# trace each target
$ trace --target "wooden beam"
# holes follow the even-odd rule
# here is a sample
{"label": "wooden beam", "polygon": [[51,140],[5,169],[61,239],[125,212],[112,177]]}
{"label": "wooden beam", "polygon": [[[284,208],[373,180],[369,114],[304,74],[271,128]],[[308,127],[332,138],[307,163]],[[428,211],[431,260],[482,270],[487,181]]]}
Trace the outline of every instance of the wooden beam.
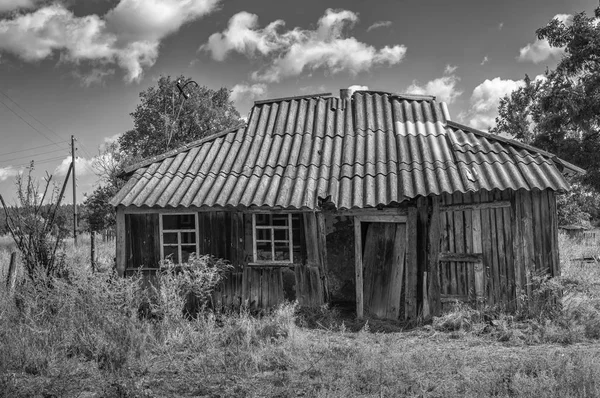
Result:
{"label": "wooden beam", "polygon": [[470,210],[493,209],[508,207],[512,207],[510,201],[496,201],[492,202],[479,203],[461,204],[453,204],[440,206],[440,211],[453,211]]}
{"label": "wooden beam", "polygon": [[432,210],[429,225],[428,250],[428,259],[429,265],[428,269],[429,277],[429,293],[428,291],[431,313],[435,316],[439,316],[441,312],[439,269],[438,254],[440,250],[440,219],[441,215],[439,209],[439,198],[433,196],[432,201]]}
{"label": "wooden beam", "polygon": [[474,263],[477,262],[481,262],[483,257],[481,253],[459,253],[443,252],[439,254],[439,262],[470,262]]}
{"label": "wooden beam", "polygon": [[[482,253],[483,249],[482,248],[481,223],[481,210],[474,210],[472,213],[472,231],[473,247],[472,249],[474,253]],[[475,284],[475,294],[478,301],[483,301],[485,297],[485,280],[484,275],[483,254],[481,254],[481,262],[475,264],[474,274]]]}
{"label": "wooden beam", "polygon": [[362,250],[362,238],[361,223],[358,218],[354,217],[354,228],[355,232],[354,236],[355,240],[355,272],[356,294],[356,312],[358,320],[363,319],[364,315],[363,288],[363,273]]}
{"label": "wooden beam", "polygon": [[384,216],[382,215],[391,216],[405,216],[409,213],[406,208],[385,208],[380,210],[375,208],[370,208],[366,209],[358,209],[340,210],[329,212],[336,216]]}
{"label": "wooden beam", "polygon": [[126,234],[125,215],[123,206],[118,206],[116,210],[116,269],[119,276],[124,276],[126,268]]}
{"label": "wooden beam", "polygon": [[405,315],[407,319],[415,320],[417,315],[417,241],[417,208],[412,206],[409,210],[407,224],[408,244],[406,254],[406,276]]}
{"label": "wooden beam", "polygon": [[391,223],[406,223],[407,219],[407,216],[391,215],[357,215],[356,218],[363,222]]}
{"label": "wooden beam", "polygon": [[325,215],[318,211],[315,215],[317,219],[318,242],[319,256],[319,260],[321,275],[322,282],[324,291],[325,301],[329,303],[330,297],[329,291],[328,272],[327,254],[326,241],[326,235],[327,231],[326,228]]}

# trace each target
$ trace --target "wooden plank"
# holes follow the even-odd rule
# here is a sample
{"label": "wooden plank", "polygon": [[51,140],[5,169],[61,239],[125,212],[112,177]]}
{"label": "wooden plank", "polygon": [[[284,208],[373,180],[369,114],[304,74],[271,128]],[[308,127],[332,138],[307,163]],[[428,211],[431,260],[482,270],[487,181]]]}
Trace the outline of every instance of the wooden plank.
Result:
{"label": "wooden plank", "polygon": [[[454,212],[446,212],[447,219],[448,241],[448,248],[449,252],[455,252],[456,242],[454,230]],[[444,265],[449,269],[449,294],[454,295],[458,294],[456,263],[452,263]],[[451,195],[447,195],[447,203],[453,203],[453,199]]]}
{"label": "wooden plank", "polygon": [[[464,243],[465,239],[464,234],[464,209],[453,211],[454,225],[455,253],[464,253],[465,251]],[[456,260],[455,267],[456,265],[456,280],[457,288],[456,292],[459,294],[469,294],[465,285],[465,273],[464,264],[461,263],[460,260]],[[462,194],[457,193],[453,195],[453,203],[458,204],[462,203]]]}
{"label": "wooden plank", "polygon": [[356,293],[356,313],[358,319],[363,319],[364,315],[363,286],[363,273],[362,250],[362,239],[361,222],[354,216],[355,242],[355,271]]}
{"label": "wooden plank", "polygon": [[[494,298],[494,302],[498,304],[502,303],[500,280],[499,260],[498,245],[498,241],[497,226],[495,214],[495,209],[489,209],[489,214],[490,224],[489,224],[491,240],[491,251],[492,255],[491,272],[491,277],[493,289]],[[489,193],[490,198],[493,198],[493,193]]]}
{"label": "wooden plank", "polygon": [[416,207],[410,207],[408,210],[407,231],[408,235],[408,243],[406,253],[406,277],[405,314],[406,318],[412,320],[416,319],[417,313],[417,251],[417,211]]}
{"label": "wooden plank", "polygon": [[545,268],[547,263],[544,262],[543,226],[543,222],[546,222],[550,220],[542,220],[541,215],[541,203],[540,192],[536,191],[531,191],[532,206],[532,221],[534,244],[535,272],[546,272]]}
{"label": "wooden plank", "polygon": [[359,217],[365,217],[372,216],[376,217],[381,216],[405,216],[409,213],[406,208],[385,208],[383,209],[360,209],[340,210],[330,213],[334,216]]}
{"label": "wooden plank", "polygon": [[549,275],[553,275],[553,264],[551,251],[552,241],[551,243],[552,238],[551,234],[552,228],[552,222],[549,209],[548,194],[548,189],[543,191],[539,192],[540,202],[540,221],[539,223],[542,237],[542,257],[543,267],[546,268]]}
{"label": "wooden plank", "polygon": [[556,277],[561,275],[560,261],[559,256],[558,235],[556,199],[556,195],[552,190],[547,190],[549,210],[549,216],[551,220],[551,246],[552,270],[552,275]]}
{"label": "wooden plank", "polygon": [[[466,209],[463,211],[464,223],[465,245],[465,253],[473,253],[473,242],[472,221],[472,217],[473,209]],[[468,294],[474,298],[475,294],[475,284],[474,267],[470,266],[466,266],[466,284],[468,288]],[[463,195],[463,199],[464,203],[473,203],[472,195],[471,192],[468,192]]]}
{"label": "wooden plank", "polygon": [[383,268],[385,264],[385,223],[363,223],[366,232],[363,249],[363,299],[364,309],[367,314],[374,315],[380,317],[385,316],[385,308],[381,308],[382,306],[380,295],[384,274]]}
{"label": "wooden plank", "polygon": [[252,256],[253,250],[252,233],[253,235],[252,226],[252,216],[249,214],[243,214],[244,236],[244,243],[243,241],[244,249],[243,268],[242,293],[243,301],[250,300],[250,293],[251,271],[248,266],[249,262],[253,261]]}
{"label": "wooden plank", "polygon": [[[449,240],[447,228],[447,213],[438,211],[439,215],[439,227],[440,235],[439,240],[438,251],[449,251],[449,245],[448,240]],[[436,266],[438,270],[438,278],[440,285],[440,294],[450,294],[449,281],[449,268],[445,266],[440,266],[437,262],[437,254],[434,258],[436,262]],[[438,204],[440,205],[445,203],[445,197],[443,196],[438,200]],[[440,309],[441,312],[441,306]]]}
{"label": "wooden plank", "polygon": [[395,231],[393,249],[391,274],[388,303],[388,310],[386,316],[389,319],[398,319],[400,315],[402,288],[402,284],[405,266],[405,259],[406,247],[408,239],[407,234],[406,224],[402,223],[395,224]]}
{"label": "wooden plank", "polygon": [[513,265],[514,273],[515,293],[517,308],[520,309],[521,302],[520,298],[523,291],[524,272],[523,263],[523,252],[521,226],[521,207],[518,192],[514,192],[511,199],[512,206],[511,217],[511,228],[513,252]]}
{"label": "wooden plank", "polygon": [[440,250],[440,233],[442,230],[440,224],[440,220],[446,216],[441,216],[439,209],[439,198],[433,196],[432,201],[432,207],[431,216],[429,224],[429,229],[428,250],[429,256],[428,260],[429,264],[429,297],[431,313],[435,316],[439,316],[441,313],[441,304],[440,297],[441,293],[440,288],[440,277],[439,264],[437,260],[438,254]]}
{"label": "wooden plank", "polygon": [[[496,222],[497,244],[498,269],[499,289],[499,294],[502,301],[503,305],[508,305],[508,289],[507,266],[506,261],[507,255],[505,246],[503,208],[498,208],[493,210],[495,213]],[[495,191],[494,196],[498,201],[501,195],[499,191]]]}
{"label": "wooden plank", "polygon": [[[512,311],[516,309],[517,298],[516,293],[515,271],[514,264],[514,255],[513,244],[514,238],[512,224],[512,208],[503,208],[502,210],[505,245],[504,243],[506,255],[505,259],[507,283],[507,293],[509,308]],[[501,193],[501,198],[507,200],[512,204],[512,198],[513,194],[512,191],[505,191]]]}
{"label": "wooden plank", "polygon": [[325,214],[321,212],[316,213],[317,223],[318,248],[319,252],[319,265],[323,289],[324,302],[329,302],[330,298],[328,276],[327,251],[326,235],[327,233],[325,217]]}
{"label": "wooden plank", "polygon": [[473,263],[482,261],[483,255],[479,253],[464,253],[444,252],[440,252],[438,258],[440,262],[466,262]]}
{"label": "wooden plank", "polygon": [[[417,261],[418,266],[417,270],[418,274],[417,279],[418,286],[417,293],[418,298],[417,311],[421,313],[424,311],[425,302],[428,301],[428,285],[422,281],[429,267],[428,260],[428,253],[427,249],[429,214],[429,200],[425,197],[419,197],[417,200],[418,220],[417,227],[417,250],[418,254]],[[429,307],[429,303],[427,302],[427,307]]]}
{"label": "wooden plank", "polygon": [[[485,277],[485,282],[487,302],[491,305],[495,304],[494,287],[492,273],[493,262],[492,257],[492,240],[490,218],[490,210],[485,208],[480,209],[481,221],[481,235],[482,245],[483,261]],[[487,191],[481,191],[480,194],[481,201],[488,201],[488,195]]]}
{"label": "wooden plank", "polygon": [[124,207],[119,205],[116,210],[116,269],[119,276],[124,276],[127,267],[126,250],[126,229]]}
{"label": "wooden plank", "polygon": [[495,201],[489,202],[485,201],[480,203],[454,203],[441,206],[440,210],[444,212],[449,212],[469,210],[494,209],[506,207],[510,208],[510,201],[506,201]]}
{"label": "wooden plank", "polygon": [[10,259],[6,281],[6,285],[9,295],[13,294],[16,287],[17,276],[18,272],[17,267],[17,253],[12,251]]}
{"label": "wooden plank", "polygon": [[533,255],[535,251],[533,235],[531,198],[531,193],[528,191],[521,191],[520,199],[521,203],[521,211],[522,219],[521,217],[523,236],[522,235],[523,243],[523,256],[527,296],[531,298],[531,279],[532,273],[535,269],[535,263]]}

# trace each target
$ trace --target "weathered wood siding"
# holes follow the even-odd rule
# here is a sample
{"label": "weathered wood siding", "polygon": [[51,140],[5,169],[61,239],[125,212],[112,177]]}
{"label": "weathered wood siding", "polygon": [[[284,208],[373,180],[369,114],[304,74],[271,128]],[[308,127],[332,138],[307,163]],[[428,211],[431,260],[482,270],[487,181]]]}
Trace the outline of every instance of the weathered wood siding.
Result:
{"label": "weathered wood siding", "polygon": [[147,214],[125,214],[124,220],[125,222],[125,244],[126,270],[129,272],[138,270],[140,268],[158,268],[160,260],[160,246],[159,221],[158,214],[149,213]]}
{"label": "weathered wood siding", "polygon": [[[557,234],[556,201],[554,191],[520,191],[516,192],[510,191],[481,192],[464,195],[441,195],[440,202],[442,209],[439,220],[439,253],[450,253],[481,254],[483,267],[483,296],[488,304],[503,306],[510,310],[517,308],[520,294],[530,293],[531,275],[545,273],[553,276],[560,275]],[[474,301],[478,284],[477,263],[464,261],[436,262],[430,258],[430,271],[437,275],[437,283],[430,283],[430,300],[439,313],[436,301],[440,299],[442,303],[456,299]],[[436,233],[430,232],[430,239],[436,239]]]}

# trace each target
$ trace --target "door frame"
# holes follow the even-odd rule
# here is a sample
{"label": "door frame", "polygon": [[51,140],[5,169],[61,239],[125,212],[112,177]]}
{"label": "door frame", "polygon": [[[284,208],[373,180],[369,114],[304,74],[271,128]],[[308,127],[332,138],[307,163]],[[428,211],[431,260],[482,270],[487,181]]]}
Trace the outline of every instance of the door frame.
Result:
{"label": "door frame", "polygon": [[364,318],[364,287],[363,268],[362,227],[361,222],[382,223],[404,223],[408,224],[408,217],[405,215],[356,215],[353,219],[354,224],[355,250],[355,273],[356,295],[356,312],[358,320]]}

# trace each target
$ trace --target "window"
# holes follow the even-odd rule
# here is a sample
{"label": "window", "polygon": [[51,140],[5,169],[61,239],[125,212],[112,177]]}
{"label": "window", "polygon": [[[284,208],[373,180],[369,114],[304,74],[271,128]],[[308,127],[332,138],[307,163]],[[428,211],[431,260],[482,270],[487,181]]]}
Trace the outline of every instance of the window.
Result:
{"label": "window", "polygon": [[266,264],[270,263],[279,264],[290,264],[300,260],[301,255],[302,229],[300,221],[301,214],[282,214],[258,213],[252,215],[253,231],[253,253],[254,263]]}
{"label": "window", "polygon": [[170,259],[176,264],[187,262],[191,254],[198,252],[198,231],[197,229],[198,225],[197,214],[191,213],[189,214],[161,214],[160,221],[160,228],[161,234],[160,238],[161,246],[161,259]]}

